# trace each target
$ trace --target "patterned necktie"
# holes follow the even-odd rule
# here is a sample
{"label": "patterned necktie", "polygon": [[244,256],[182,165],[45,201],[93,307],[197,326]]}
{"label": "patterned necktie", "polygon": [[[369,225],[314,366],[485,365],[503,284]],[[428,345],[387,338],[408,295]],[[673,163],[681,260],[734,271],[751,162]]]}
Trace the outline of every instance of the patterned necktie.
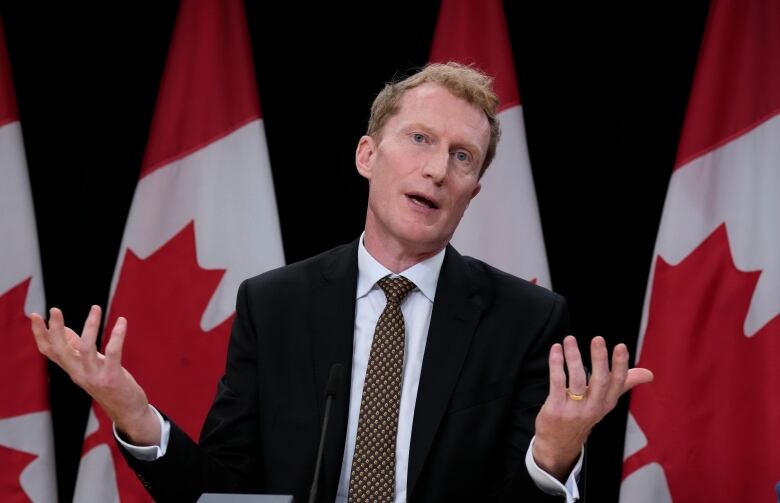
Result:
{"label": "patterned necktie", "polygon": [[405,278],[400,276],[395,278],[385,277],[378,282],[387,299],[387,303],[378,320],[371,348],[362,395],[354,454],[352,462],[348,498],[348,503],[377,502],[390,502],[394,501],[396,439],[400,400],[405,336],[405,327],[400,303],[416,285]]}

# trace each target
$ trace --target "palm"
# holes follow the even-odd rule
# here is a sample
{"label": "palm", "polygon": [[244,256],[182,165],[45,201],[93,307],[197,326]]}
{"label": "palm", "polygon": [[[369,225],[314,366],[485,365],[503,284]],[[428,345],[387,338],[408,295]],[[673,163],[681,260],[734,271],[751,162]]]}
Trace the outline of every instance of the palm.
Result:
{"label": "palm", "polygon": [[[158,425],[149,423],[149,406],[146,394],[131,375],[121,364],[122,349],[126,332],[126,320],[120,317],[113,328],[105,350],[105,354],[98,352],[96,346],[97,334],[100,321],[100,308],[94,305],[87,318],[81,336],[64,324],[64,319],[60,310],[55,308],[51,310],[48,326],[38,314],[31,315],[32,330],[40,352],[56,363],[68,374],[70,378],[103,407],[119,429],[143,431],[143,438],[155,437],[155,431],[159,433]],[[123,428],[128,423],[131,427]],[[139,428],[132,427],[135,423]]]}
{"label": "palm", "polygon": [[[533,454],[538,463],[554,475],[558,476],[567,472],[577,458],[592,428],[615,407],[621,395],[637,385],[653,380],[652,372],[643,368],[628,369],[629,354],[625,345],[619,344],[613,351],[611,369],[606,344],[603,338],[595,337],[591,342],[592,374],[588,380],[575,338],[568,335],[562,344],[554,344],[549,355],[550,381],[550,392],[536,419],[536,440]],[[564,366],[568,371],[568,386]]]}

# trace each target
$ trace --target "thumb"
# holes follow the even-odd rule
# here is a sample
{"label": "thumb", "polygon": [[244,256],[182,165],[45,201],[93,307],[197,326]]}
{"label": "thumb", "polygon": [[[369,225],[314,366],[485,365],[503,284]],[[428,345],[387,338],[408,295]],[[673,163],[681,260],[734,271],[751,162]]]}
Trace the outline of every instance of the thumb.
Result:
{"label": "thumb", "polygon": [[628,374],[624,386],[624,393],[641,384],[652,382],[654,378],[653,373],[649,369],[643,368],[633,368],[628,370]]}

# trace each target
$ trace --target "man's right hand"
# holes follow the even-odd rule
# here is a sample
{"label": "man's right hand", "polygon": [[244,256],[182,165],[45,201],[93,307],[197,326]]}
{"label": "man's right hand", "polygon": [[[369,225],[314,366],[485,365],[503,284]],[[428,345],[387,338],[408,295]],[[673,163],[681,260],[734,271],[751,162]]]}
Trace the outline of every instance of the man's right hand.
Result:
{"label": "man's right hand", "polygon": [[129,442],[139,446],[159,445],[161,436],[159,420],[150,406],[145,392],[127,370],[121,366],[122,349],[127,329],[127,320],[121,316],[117,319],[105,348],[105,355],[98,352],[96,346],[97,335],[102,311],[98,306],[92,306],[80,336],[65,325],[62,312],[56,308],[51,308],[48,327],[40,315],[34,313],[30,315],[32,329],[39,351],[62,368],[76,384],[86,391],[106,412],[115,423],[116,427]]}

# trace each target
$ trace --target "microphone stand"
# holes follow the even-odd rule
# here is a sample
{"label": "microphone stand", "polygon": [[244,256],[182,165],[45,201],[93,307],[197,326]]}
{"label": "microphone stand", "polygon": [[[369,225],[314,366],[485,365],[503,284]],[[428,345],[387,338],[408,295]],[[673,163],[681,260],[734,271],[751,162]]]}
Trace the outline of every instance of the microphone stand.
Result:
{"label": "microphone stand", "polygon": [[315,503],[317,495],[317,489],[324,449],[326,435],[332,403],[336,396],[343,380],[344,368],[342,364],[335,364],[331,367],[326,390],[326,402],[322,428],[316,461],[314,476],[309,497],[309,503]]}

